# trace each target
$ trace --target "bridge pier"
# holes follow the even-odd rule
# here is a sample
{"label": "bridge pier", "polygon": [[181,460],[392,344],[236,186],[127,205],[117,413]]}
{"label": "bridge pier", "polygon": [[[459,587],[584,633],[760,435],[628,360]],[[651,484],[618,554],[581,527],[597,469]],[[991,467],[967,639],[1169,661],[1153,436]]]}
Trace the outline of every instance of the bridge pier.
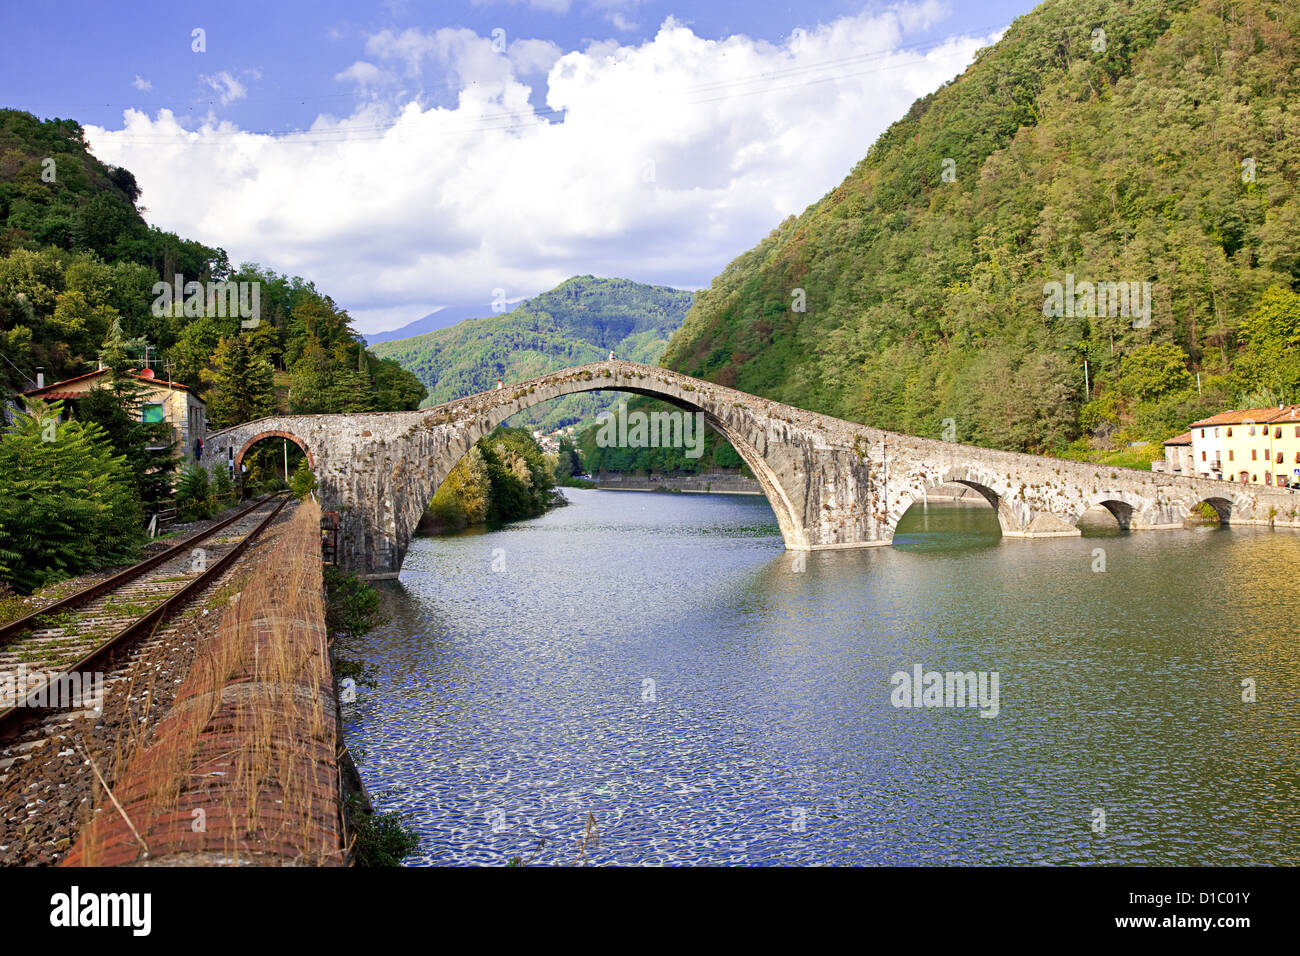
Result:
{"label": "bridge pier", "polygon": [[1004,528],[1003,537],[1028,538],[1041,538],[1081,536],[1082,532],[1077,526],[1066,517],[1048,512],[1038,512],[1025,528],[1008,530]]}

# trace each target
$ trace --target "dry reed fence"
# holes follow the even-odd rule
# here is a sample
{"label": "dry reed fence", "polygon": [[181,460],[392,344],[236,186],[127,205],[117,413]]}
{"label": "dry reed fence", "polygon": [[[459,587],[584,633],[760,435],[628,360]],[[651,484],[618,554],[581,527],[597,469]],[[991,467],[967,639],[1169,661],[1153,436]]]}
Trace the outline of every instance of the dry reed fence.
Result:
{"label": "dry reed fence", "polygon": [[225,610],[219,629],[201,650],[171,709],[147,747],[108,791],[101,785],[92,818],[63,865],[185,864],[210,865],[341,865],[344,861],[339,791],[337,709],[327,639],[317,503],[299,503],[291,519],[277,524],[263,553],[267,556]]}

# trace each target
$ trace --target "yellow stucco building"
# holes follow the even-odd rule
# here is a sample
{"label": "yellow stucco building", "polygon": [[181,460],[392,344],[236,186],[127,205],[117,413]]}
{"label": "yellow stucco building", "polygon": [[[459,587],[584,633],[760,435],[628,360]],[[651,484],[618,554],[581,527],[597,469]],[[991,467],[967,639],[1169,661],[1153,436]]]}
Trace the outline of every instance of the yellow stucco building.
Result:
{"label": "yellow stucco building", "polygon": [[1279,411],[1277,415],[1269,421],[1271,462],[1275,485],[1288,484],[1300,487],[1300,405],[1293,405]]}
{"label": "yellow stucco building", "polygon": [[1190,427],[1193,440],[1203,432],[1208,442],[1211,431],[1217,440],[1217,470],[1225,480],[1279,487],[1300,483],[1300,405],[1228,411],[1194,423]]}

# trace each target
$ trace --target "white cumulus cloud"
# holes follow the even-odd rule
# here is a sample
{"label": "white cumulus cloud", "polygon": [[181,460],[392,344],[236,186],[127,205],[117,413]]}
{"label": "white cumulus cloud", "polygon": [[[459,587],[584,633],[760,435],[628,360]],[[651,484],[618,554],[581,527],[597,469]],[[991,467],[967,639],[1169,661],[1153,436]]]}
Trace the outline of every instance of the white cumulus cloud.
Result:
{"label": "white cumulus cloud", "polygon": [[[730,260],[839,183],[880,133],[918,98],[959,73],[991,38],[962,37],[908,49],[908,33],[939,23],[942,7],[924,3],[806,28],[779,45],[739,35],[711,41],[670,17],[652,38],[632,46],[608,39],[568,53],[545,41],[484,36],[462,29],[385,31],[369,37],[365,56],[336,77],[370,91],[348,117],[320,116],[303,134],[255,135],[209,117],[198,129],[186,129],[172,112],[126,111],[121,130],[86,127],[98,158],[133,170],[157,225],[227,249],[233,262],[252,261],[310,278],[353,314],[364,332],[394,327],[447,303],[487,303],[499,287],[512,299],[542,291],[575,274],[617,276],[687,287],[705,286]],[[399,76],[408,88],[417,77],[433,88],[422,95],[395,92]],[[241,82],[230,76],[225,95],[246,94]],[[392,96],[372,95],[387,82]]]}
{"label": "white cumulus cloud", "polygon": [[[216,93],[220,104],[224,106],[246,97],[248,90],[244,83],[228,71],[222,71],[211,75],[206,74],[200,75],[199,80],[207,87]],[[260,75],[255,71],[245,73],[255,79]]]}

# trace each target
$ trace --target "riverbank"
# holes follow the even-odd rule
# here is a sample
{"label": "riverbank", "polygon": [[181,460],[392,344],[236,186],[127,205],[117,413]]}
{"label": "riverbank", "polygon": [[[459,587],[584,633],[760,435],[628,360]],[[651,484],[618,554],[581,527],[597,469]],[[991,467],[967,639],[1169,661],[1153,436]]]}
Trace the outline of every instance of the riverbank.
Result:
{"label": "riverbank", "polygon": [[455,518],[448,519],[431,509],[424,513],[417,525],[415,534],[423,536],[449,536],[473,530],[488,531],[495,530],[515,522],[540,517],[556,508],[565,506],[569,503],[558,488],[552,489],[550,501],[539,512],[496,520],[462,521]]}
{"label": "riverbank", "polygon": [[671,492],[701,494],[737,494],[762,495],[763,491],[757,480],[734,474],[713,474],[700,476],[670,477],[655,475],[647,476],[608,473],[596,476],[594,484],[596,490],[613,491]]}

